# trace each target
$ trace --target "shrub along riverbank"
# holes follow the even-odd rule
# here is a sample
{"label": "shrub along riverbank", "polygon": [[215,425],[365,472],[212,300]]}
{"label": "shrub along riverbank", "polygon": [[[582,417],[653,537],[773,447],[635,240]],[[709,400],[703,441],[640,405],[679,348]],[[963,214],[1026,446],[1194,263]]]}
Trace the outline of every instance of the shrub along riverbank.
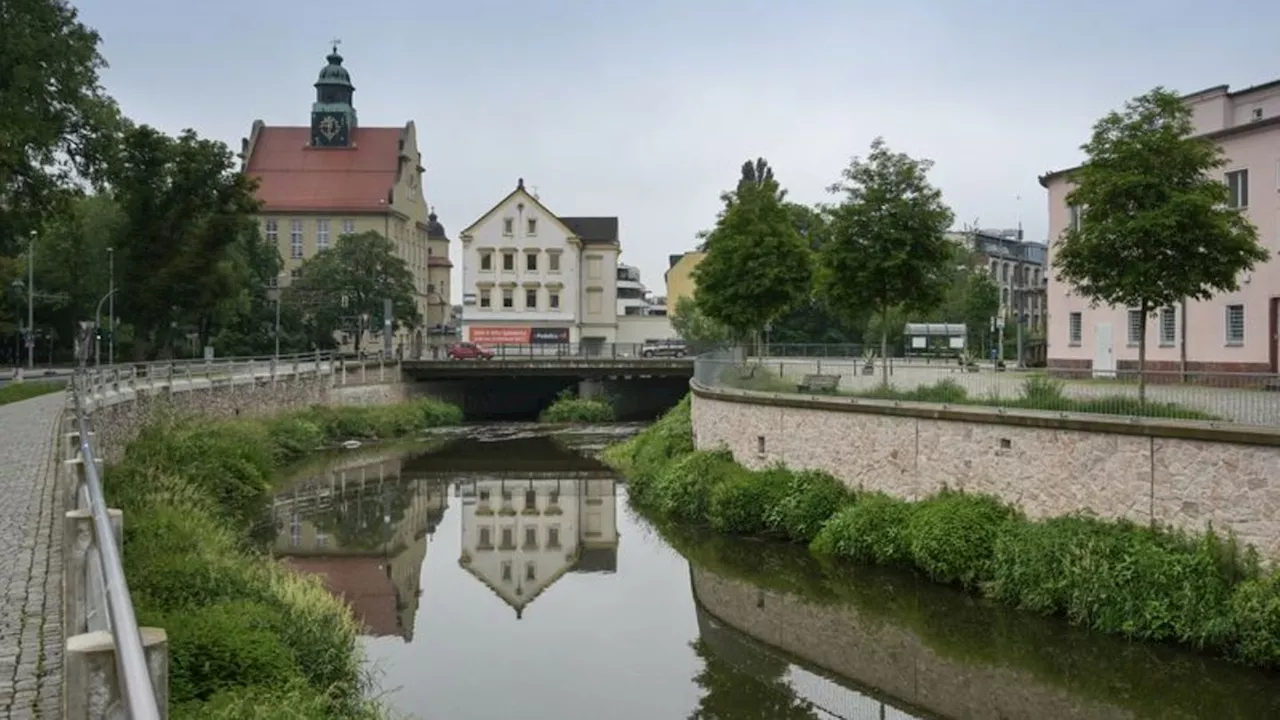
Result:
{"label": "shrub along riverbank", "polygon": [[741,535],[761,535],[807,544],[814,554],[855,562],[912,568],[939,582],[953,584],[1021,609],[1063,616],[1080,625],[1134,639],[1173,642],[1216,651],[1243,662],[1264,667],[1280,667],[1280,570],[1263,571],[1254,552],[1211,532],[1199,536],[1078,516],[1033,521],[994,497],[946,491],[917,502],[900,501],[883,494],[851,491],[829,474],[776,467],[759,471],[744,470],[724,451],[694,451],[691,430],[689,398],[640,434],[605,451],[602,459],[627,476],[629,497],[639,510],[661,519]]}
{"label": "shrub along riverbank", "polygon": [[121,508],[126,516],[124,567],[140,624],[165,628],[171,651],[170,688],[174,718],[370,718],[379,716],[379,706],[367,699],[370,687],[357,641],[359,630],[346,606],[315,581],[283,569],[250,541],[251,530],[267,509],[277,469],[325,445],[348,438],[387,439],[406,436],[418,430],[462,422],[461,410],[431,400],[384,407],[318,407],[266,420],[207,422],[168,419],[149,426],[127,449],[123,460],[106,471],[106,493],[111,506]]}
{"label": "shrub along riverbank", "polygon": [[613,422],[616,418],[615,410],[611,403],[604,399],[578,397],[568,390],[559,395],[556,400],[539,414],[539,422],[551,424],[578,423],[602,423]]}

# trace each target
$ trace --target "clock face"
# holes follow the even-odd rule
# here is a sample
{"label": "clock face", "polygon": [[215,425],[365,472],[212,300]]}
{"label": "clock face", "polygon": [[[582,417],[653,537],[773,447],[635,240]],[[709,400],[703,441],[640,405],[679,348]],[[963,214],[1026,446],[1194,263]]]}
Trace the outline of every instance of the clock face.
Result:
{"label": "clock face", "polygon": [[333,115],[327,115],[320,120],[318,128],[322,136],[327,140],[333,140],[336,135],[341,131],[341,122]]}

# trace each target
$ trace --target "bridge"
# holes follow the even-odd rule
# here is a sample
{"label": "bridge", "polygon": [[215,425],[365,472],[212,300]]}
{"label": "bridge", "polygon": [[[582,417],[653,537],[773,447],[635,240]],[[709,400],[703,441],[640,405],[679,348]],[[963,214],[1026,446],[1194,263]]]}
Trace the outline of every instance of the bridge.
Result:
{"label": "bridge", "polygon": [[521,376],[552,377],[571,377],[583,380],[636,377],[689,378],[693,376],[694,362],[692,358],[582,357],[549,356],[495,358],[488,360],[446,360],[428,359],[403,361],[401,367],[406,377],[415,380],[457,380]]}

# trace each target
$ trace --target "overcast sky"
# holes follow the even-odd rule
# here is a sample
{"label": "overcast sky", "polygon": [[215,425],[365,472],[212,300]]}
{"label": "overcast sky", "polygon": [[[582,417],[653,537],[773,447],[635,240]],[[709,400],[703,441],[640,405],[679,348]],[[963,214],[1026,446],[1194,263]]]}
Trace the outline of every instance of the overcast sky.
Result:
{"label": "overcast sky", "polygon": [[713,224],[720,192],[734,183],[743,159],[765,156],[794,200],[818,203],[849,159],[881,134],[893,149],[936,161],[932,176],[961,223],[979,221],[984,228],[1023,225],[1029,238],[1045,238],[1047,203],[1036,175],[1080,162],[1080,147],[1096,117],[1160,83],[1184,93],[1223,83],[1238,88],[1280,78],[1280,1],[1238,0],[1223,5],[1183,0],[1080,0],[1065,4],[1018,0],[861,2],[857,0],[651,0],[631,3],[606,0],[452,0],[254,0],[78,0],[83,20],[102,34],[106,86],[130,117],[173,133],[187,127],[238,147],[255,118],[270,124],[307,124],[317,74],[335,36],[356,85],[355,102],[362,125],[417,124],[427,198],[452,236],[505,196],[522,176],[554,213],[619,216],[624,261],[639,266],[646,284],[661,295],[667,256],[693,247],[695,233]]}

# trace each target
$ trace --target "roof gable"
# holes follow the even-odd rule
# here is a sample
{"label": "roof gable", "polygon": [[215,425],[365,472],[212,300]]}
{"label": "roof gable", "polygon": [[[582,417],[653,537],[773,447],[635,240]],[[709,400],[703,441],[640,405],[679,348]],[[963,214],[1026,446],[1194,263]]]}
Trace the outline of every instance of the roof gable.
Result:
{"label": "roof gable", "polygon": [[460,236],[469,235],[479,226],[486,222],[499,210],[506,205],[514,198],[518,196],[525,201],[540,209],[545,216],[555,221],[567,235],[577,237],[576,231],[557,216],[534,196],[525,189],[523,178],[519,178],[516,188],[458,234]]}

